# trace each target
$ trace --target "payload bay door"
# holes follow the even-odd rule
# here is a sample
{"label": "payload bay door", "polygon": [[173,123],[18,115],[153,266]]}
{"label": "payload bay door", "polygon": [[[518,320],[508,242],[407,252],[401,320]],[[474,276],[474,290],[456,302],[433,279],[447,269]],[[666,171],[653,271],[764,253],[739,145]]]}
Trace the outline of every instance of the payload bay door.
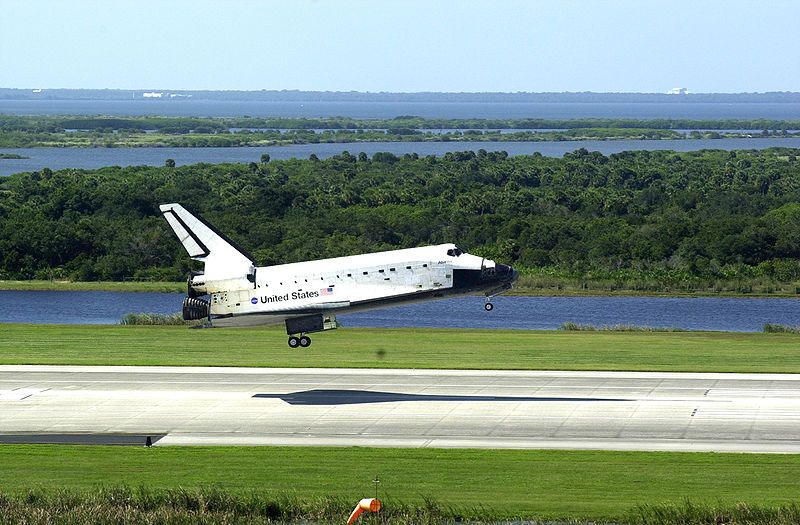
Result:
{"label": "payload bay door", "polygon": [[453,287],[453,272],[451,264],[432,264],[430,263],[426,266],[422,265],[418,265],[412,268],[411,284],[418,290],[433,290],[449,288]]}

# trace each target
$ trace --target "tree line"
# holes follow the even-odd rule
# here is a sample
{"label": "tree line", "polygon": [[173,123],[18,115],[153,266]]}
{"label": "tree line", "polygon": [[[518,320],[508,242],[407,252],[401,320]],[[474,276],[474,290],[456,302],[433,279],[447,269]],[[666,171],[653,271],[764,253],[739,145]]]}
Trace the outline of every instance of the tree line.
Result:
{"label": "tree line", "polygon": [[270,161],[268,154],[256,163],[153,167],[108,167],[95,170],[74,169],[15,174],[0,181],[0,279],[67,278],[76,280],[183,279],[192,265],[158,210],[160,203],[179,202],[194,210],[255,255],[258,264],[267,265],[452,241],[469,251],[523,268],[548,269],[575,276],[631,272],[666,279],[770,277],[782,282],[800,281],[800,150],[726,151],[707,150],[687,153],[664,151],[624,152],[607,156],[581,149],[557,159],[538,155],[509,157],[505,152],[467,151],[435,156],[342,153],[327,159]]}

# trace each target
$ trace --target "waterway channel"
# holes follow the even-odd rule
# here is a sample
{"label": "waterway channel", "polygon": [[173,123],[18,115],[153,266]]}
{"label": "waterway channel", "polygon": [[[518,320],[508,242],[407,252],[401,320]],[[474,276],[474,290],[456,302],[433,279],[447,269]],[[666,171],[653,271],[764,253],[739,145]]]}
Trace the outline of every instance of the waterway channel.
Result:
{"label": "waterway channel", "polygon": [[[765,323],[800,326],[800,299],[783,298],[708,298],[620,297],[542,297],[500,296],[495,299],[495,309],[491,312],[483,311],[483,298],[475,296],[393,307],[369,312],[338,316],[344,326],[359,327],[411,327],[552,330],[567,322],[599,326],[626,325],[720,331],[751,332],[761,331]],[[57,324],[116,324],[127,313],[157,313],[168,314],[180,311],[183,295],[179,293],[10,291],[0,291],[0,322],[48,323]]]}

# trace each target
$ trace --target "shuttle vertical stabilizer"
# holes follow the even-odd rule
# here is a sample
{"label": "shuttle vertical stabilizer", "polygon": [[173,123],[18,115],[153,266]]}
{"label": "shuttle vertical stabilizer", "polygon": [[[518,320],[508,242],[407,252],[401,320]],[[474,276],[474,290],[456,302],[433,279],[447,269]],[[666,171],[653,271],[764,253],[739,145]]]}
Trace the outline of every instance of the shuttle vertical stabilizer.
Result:
{"label": "shuttle vertical stabilizer", "polygon": [[232,241],[200,218],[192,214],[179,204],[173,203],[159,206],[162,213],[192,259],[201,261],[205,264],[204,277],[206,281],[242,278],[252,275],[255,269],[253,258],[240,248]]}

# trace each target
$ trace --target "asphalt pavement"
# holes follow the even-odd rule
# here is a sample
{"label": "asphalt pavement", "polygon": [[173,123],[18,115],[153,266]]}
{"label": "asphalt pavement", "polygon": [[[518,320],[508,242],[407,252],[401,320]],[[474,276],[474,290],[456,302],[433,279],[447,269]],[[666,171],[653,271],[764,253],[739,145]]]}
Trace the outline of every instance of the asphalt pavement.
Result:
{"label": "asphalt pavement", "polygon": [[421,370],[54,366],[0,366],[0,442],[69,442],[143,445],[149,435],[154,445],[296,445],[475,448],[647,450],[800,453],[800,375],[768,374]]}

